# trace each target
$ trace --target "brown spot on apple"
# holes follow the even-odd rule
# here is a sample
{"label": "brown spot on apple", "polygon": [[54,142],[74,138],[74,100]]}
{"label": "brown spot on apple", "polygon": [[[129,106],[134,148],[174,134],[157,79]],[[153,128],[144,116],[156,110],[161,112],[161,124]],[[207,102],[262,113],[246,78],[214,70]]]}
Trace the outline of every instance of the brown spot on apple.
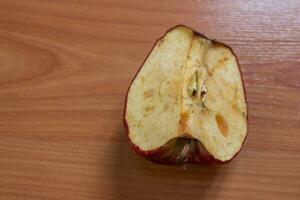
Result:
{"label": "brown spot on apple", "polygon": [[159,48],[165,41],[166,40],[162,39],[160,41],[159,39],[158,46]]}
{"label": "brown spot on apple", "polygon": [[187,122],[189,118],[189,113],[187,112],[182,112],[180,115],[180,122],[179,120],[180,128],[180,134],[184,132],[185,132],[187,126]]}
{"label": "brown spot on apple", "polygon": [[215,117],[215,119],[217,123],[219,129],[223,136],[226,137],[228,136],[228,130],[229,132],[228,127],[228,126],[225,120],[222,115],[217,114]]}
{"label": "brown spot on apple", "polygon": [[224,58],[219,60],[215,66],[208,72],[212,74],[217,70],[217,69],[222,68],[225,64],[226,61],[230,59],[226,57],[224,57]]}
{"label": "brown spot on apple", "polygon": [[222,60],[222,62],[224,62],[230,59],[228,57],[224,57]]}
{"label": "brown spot on apple", "polygon": [[230,60],[226,57],[224,57],[224,58],[219,60],[216,66],[217,67],[219,67],[224,66],[224,65],[227,60]]}
{"label": "brown spot on apple", "polygon": [[240,109],[238,108],[237,103],[236,101],[233,101],[231,107],[232,105],[232,109],[237,112],[239,112]]}
{"label": "brown spot on apple", "polygon": [[243,117],[246,117],[246,112],[242,112]]}
{"label": "brown spot on apple", "polygon": [[187,138],[192,139],[193,137],[191,134],[187,133],[183,133],[178,137],[183,138]]}
{"label": "brown spot on apple", "polygon": [[144,116],[147,116],[155,110],[155,106],[147,106],[149,107],[145,107],[144,110]]}
{"label": "brown spot on apple", "polygon": [[145,81],[145,79],[142,75],[140,78],[141,82],[142,87],[143,86]]}
{"label": "brown spot on apple", "polygon": [[233,110],[239,113],[241,113],[241,109],[242,110],[239,105],[238,102],[239,100],[238,89],[236,86],[234,89],[235,91],[232,99],[231,106]]}
{"label": "brown spot on apple", "polygon": [[144,92],[144,98],[148,98],[153,96],[154,94],[154,89],[149,89],[151,90],[146,90],[148,91]]}
{"label": "brown spot on apple", "polygon": [[150,106],[145,108],[145,112],[150,112],[154,111],[155,107],[154,106]]}
{"label": "brown spot on apple", "polygon": [[169,109],[169,105],[167,104],[166,103],[163,107],[163,111],[167,111]]}

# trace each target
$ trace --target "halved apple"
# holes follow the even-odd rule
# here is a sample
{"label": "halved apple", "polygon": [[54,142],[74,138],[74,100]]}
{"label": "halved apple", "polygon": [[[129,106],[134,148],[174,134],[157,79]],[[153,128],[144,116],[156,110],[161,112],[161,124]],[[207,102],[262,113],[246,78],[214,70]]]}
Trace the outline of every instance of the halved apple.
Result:
{"label": "halved apple", "polygon": [[231,48],[221,43],[213,41],[184,26],[177,26],[169,31],[158,41],[134,79],[127,94],[124,117],[124,121],[130,142],[136,151],[146,158],[157,163],[172,164],[203,163],[223,163],[231,160],[240,150],[247,134],[247,110],[242,79],[236,57]]}

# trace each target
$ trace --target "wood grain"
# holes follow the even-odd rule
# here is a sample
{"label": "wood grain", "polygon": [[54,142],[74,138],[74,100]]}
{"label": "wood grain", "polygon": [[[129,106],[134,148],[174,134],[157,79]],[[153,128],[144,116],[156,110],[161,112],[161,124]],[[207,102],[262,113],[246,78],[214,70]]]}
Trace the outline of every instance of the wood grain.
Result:
{"label": "wood grain", "polygon": [[[43,199],[47,200],[60,199],[68,200],[83,199],[185,199],[252,199],[273,199],[300,199],[300,5],[299,0],[282,1],[276,0],[257,0],[203,1],[193,0],[183,1],[155,0],[149,1],[127,0],[30,0],[18,1],[0,0],[0,199],[9,200]],[[247,140],[241,153],[230,163],[219,167],[193,166],[183,170],[178,167],[170,167],[153,164],[136,155],[127,144],[123,129],[122,118],[125,94],[131,80],[156,40],[163,35],[166,30],[178,24],[185,24],[210,37],[215,38],[231,46],[239,57],[245,83],[249,109],[249,132]]]}

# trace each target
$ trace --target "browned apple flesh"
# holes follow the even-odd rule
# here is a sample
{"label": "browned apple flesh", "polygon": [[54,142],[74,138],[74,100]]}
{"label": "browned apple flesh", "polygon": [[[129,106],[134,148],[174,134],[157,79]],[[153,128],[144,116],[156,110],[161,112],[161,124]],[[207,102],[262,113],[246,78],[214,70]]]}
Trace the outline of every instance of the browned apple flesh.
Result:
{"label": "browned apple flesh", "polygon": [[135,78],[128,92],[125,118],[128,128],[128,132],[131,142],[143,151],[149,151],[157,149],[173,139],[179,137],[191,139],[202,144],[207,151],[216,159],[224,162],[230,160],[240,149],[247,133],[247,111],[243,86],[238,64],[236,58],[231,49],[224,45],[210,40],[183,26],[179,26],[171,30],[161,39],[157,43]]}

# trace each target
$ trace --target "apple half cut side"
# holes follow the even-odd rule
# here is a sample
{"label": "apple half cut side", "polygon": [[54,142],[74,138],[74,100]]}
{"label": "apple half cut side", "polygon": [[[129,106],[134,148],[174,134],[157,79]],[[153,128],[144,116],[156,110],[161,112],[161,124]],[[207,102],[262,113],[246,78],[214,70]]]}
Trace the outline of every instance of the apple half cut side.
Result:
{"label": "apple half cut side", "polygon": [[152,161],[164,164],[189,164],[224,163],[230,161],[240,150],[247,134],[247,109],[242,79],[237,59],[231,48],[221,43],[213,41],[184,26],[177,26],[166,33],[156,44],[135,77],[127,93],[124,117],[124,122],[128,137],[133,147],[139,154]]}

